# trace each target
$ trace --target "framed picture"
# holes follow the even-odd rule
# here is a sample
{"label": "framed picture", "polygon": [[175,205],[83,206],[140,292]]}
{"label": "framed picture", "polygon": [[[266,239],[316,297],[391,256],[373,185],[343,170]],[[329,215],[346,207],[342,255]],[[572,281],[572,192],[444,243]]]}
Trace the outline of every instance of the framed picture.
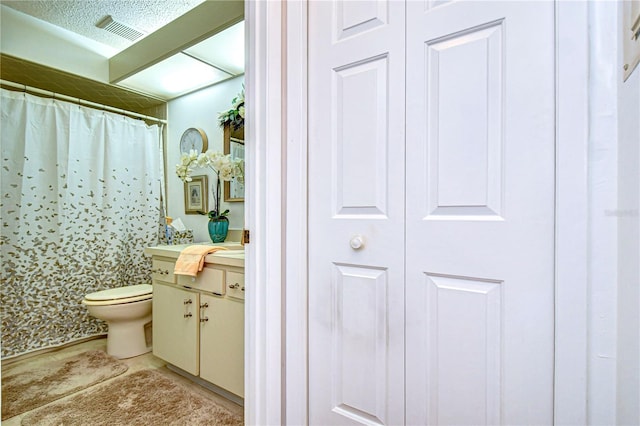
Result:
{"label": "framed picture", "polygon": [[192,176],[192,181],[184,183],[185,214],[199,214],[199,212],[207,212],[208,208],[207,193],[208,184],[206,175],[199,176]]}

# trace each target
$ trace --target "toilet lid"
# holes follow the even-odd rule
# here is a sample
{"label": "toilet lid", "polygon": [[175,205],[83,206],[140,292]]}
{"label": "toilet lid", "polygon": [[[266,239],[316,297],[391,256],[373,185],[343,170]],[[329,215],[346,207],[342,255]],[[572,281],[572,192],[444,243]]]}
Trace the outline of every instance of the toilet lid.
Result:
{"label": "toilet lid", "polygon": [[86,300],[99,301],[118,300],[131,298],[148,295],[151,295],[153,287],[149,284],[141,284],[139,285],[127,286],[100,291],[88,294],[85,297]]}

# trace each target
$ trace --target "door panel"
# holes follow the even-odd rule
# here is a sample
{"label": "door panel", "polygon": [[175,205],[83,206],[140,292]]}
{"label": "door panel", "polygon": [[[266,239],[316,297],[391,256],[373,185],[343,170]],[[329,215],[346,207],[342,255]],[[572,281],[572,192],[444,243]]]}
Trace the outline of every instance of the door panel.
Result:
{"label": "door panel", "polygon": [[[501,395],[500,390],[500,368],[502,313],[502,282],[429,274],[425,274],[423,284],[426,288],[426,306],[423,312],[426,316],[427,329],[418,341],[412,341],[411,346],[415,348],[424,341],[433,343],[427,347],[420,349],[428,361],[424,367],[430,380],[426,389],[431,416],[425,424],[456,424],[473,425],[485,423],[492,425],[500,424]],[[448,410],[442,407],[457,408]]]}
{"label": "door panel", "polygon": [[335,26],[335,39],[339,40],[358,35],[364,32],[388,24],[388,17],[387,2],[383,1],[367,0],[354,2],[345,0],[336,2],[334,10],[335,16],[334,20]]}
{"label": "door panel", "polygon": [[366,419],[376,422],[383,422],[386,416],[387,367],[389,363],[387,345],[389,338],[386,325],[389,321],[387,308],[389,291],[386,269],[334,264],[333,291],[332,319],[333,328],[331,338],[333,378],[333,411],[342,415],[356,419]]}
{"label": "door panel", "polygon": [[406,314],[407,424],[549,424],[553,423],[554,169],[554,79],[553,2],[456,2],[425,10],[422,3],[409,2],[407,13],[407,85],[416,94],[407,99],[407,223]]}
{"label": "door panel", "polygon": [[428,153],[428,167],[424,168],[427,191],[425,216],[430,216],[434,219],[456,216],[482,216],[486,218],[499,218],[502,198],[501,165],[503,101],[502,94],[503,34],[502,21],[459,33],[424,44],[425,72],[426,119],[424,123]]}
{"label": "door panel", "polygon": [[309,191],[310,230],[309,341],[310,424],[337,424],[404,424],[404,233],[404,5],[400,2],[368,1],[309,2],[310,55],[309,60]]}
{"label": "door panel", "polygon": [[335,207],[334,215],[340,216],[359,215],[387,215],[388,179],[388,127],[387,118],[388,110],[387,77],[388,59],[385,55],[334,69],[332,86],[334,93],[331,99],[331,111],[335,112],[335,133],[332,138],[332,149],[334,153],[331,162],[334,187],[332,191],[333,198],[332,203]]}

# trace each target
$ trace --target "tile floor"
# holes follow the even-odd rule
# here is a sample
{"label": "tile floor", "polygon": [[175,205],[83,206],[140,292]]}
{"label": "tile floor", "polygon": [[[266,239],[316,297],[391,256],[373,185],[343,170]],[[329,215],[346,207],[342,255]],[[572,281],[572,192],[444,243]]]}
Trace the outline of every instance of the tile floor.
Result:
{"label": "tile floor", "polygon": [[[143,369],[158,369],[166,376],[188,387],[202,395],[224,406],[233,412],[242,415],[244,411],[242,407],[187,379],[166,368],[167,363],[149,353],[132,358],[121,360],[129,366],[128,370],[110,381]],[[87,350],[100,349],[106,351],[106,338],[101,338],[81,343],[47,353],[36,355],[32,357],[15,361],[11,365],[25,364],[36,366],[46,365],[50,361],[66,358]],[[15,426],[20,425],[22,419],[28,412],[6,420],[2,422],[2,426]],[[60,401],[71,397],[76,394],[73,394],[56,401]],[[90,387],[79,392],[84,392],[93,388]]]}

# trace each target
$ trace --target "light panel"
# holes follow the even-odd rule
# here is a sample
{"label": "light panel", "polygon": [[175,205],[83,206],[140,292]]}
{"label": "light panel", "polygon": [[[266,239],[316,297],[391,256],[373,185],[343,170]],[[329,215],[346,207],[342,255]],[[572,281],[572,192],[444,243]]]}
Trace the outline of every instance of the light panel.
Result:
{"label": "light panel", "polygon": [[219,33],[185,50],[187,54],[219,67],[236,75],[244,73],[244,20]]}
{"label": "light panel", "polygon": [[187,49],[141,71],[117,83],[121,86],[169,100],[242,74],[244,70],[244,20],[211,37]]}
{"label": "light panel", "polygon": [[171,99],[212,84],[228,79],[231,75],[181,53],[179,53],[137,73],[118,84],[122,86],[154,95],[167,99]]}

